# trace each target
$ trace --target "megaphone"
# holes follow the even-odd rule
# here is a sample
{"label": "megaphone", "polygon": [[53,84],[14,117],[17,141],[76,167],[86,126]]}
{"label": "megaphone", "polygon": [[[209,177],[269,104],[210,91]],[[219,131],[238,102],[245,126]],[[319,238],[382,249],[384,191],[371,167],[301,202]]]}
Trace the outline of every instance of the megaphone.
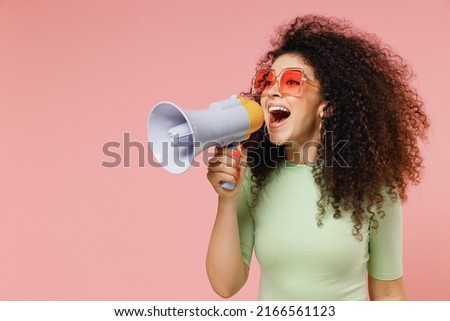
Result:
{"label": "megaphone", "polygon": [[[240,96],[232,96],[231,98],[211,103],[207,110],[189,110],[183,109],[171,102],[163,101],[156,104],[152,109],[148,117],[147,130],[149,145],[157,164],[171,173],[180,174],[188,170],[197,155],[211,146],[226,146],[248,139],[250,135],[262,126],[264,118],[261,106],[256,102]],[[222,183],[223,188],[230,189],[234,188],[234,183]]]}

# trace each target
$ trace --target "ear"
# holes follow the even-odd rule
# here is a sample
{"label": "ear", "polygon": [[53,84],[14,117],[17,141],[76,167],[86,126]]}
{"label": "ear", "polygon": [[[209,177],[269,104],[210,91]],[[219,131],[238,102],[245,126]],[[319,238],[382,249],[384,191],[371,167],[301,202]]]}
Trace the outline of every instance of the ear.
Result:
{"label": "ear", "polygon": [[320,118],[323,118],[325,109],[326,108],[328,103],[326,102],[328,101],[323,100],[319,105],[317,112]]}

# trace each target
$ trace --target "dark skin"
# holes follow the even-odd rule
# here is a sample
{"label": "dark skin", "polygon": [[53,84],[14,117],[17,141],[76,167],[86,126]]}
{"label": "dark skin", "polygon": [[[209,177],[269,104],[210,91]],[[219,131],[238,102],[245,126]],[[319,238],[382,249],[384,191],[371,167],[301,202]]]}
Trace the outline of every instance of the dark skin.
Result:
{"label": "dark skin", "polygon": [[[330,203],[335,210],[334,217],[341,218],[341,210],[352,210],[354,225],[353,234],[360,239],[360,230],[366,214],[375,223],[371,226],[376,229],[378,219],[382,219],[384,214],[381,209],[384,198],[380,192],[386,187],[390,198],[406,201],[408,185],[419,183],[422,169],[422,159],[417,141],[425,139],[429,123],[420,97],[410,83],[412,72],[402,58],[388,49],[373,35],[362,33],[345,22],[318,16],[308,16],[299,18],[283,28],[273,42],[273,49],[260,59],[257,69],[268,68],[280,56],[291,53],[301,56],[305,63],[314,70],[314,77],[320,84],[320,94],[326,105],[323,109],[320,144],[325,147],[318,151],[318,159],[326,165],[315,169],[315,179],[321,191],[322,198],[318,202],[318,226],[325,212],[324,203]],[[272,143],[265,134],[267,128],[261,128],[243,145],[248,149],[249,159],[266,160],[257,164],[249,163],[256,186],[256,199],[266,179],[276,166],[265,166],[271,161],[275,163],[285,158],[285,146]],[[346,146],[337,152],[332,142],[347,141]],[[333,134],[333,139],[326,139],[326,132]],[[258,101],[262,97],[253,97]]]}
{"label": "dark skin", "polygon": [[[319,188],[322,197],[317,201],[317,225],[321,227],[323,215],[330,215],[339,220],[344,210],[351,213],[354,226],[350,231],[358,240],[362,240],[361,230],[364,220],[370,220],[372,229],[377,230],[377,222],[385,216],[382,208],[385,197],[402,201],[406,201],[408,185],[419,183],[422,167],[422,158],[419,151],[418,140],[425,139],[429,123],[423,108],[423,103],[415,89],[410,86],[412,72],[403,59],[380,42],[375,36],[361,32],[346,22],[319,16],[306,16],[299,18],[280,29],[272,44],[272,49],[263,56],[258,64],[257,69],[275,68],[278,74],[285,67],[301,67],[320,86],[313,99],[294,102],[310,112],[300,117],[294,116],[301,124],[305,132],[299,132],[296,126],[283,132],[276,128],[264,127],[252,135],[248,141],[243,143],[246,149],[241,158],[245,165],[227,166],[232,160],[228,149],[218,149],[208,168],[208,178],[218,194],[219,204],[207,256],[207,269],[209,278],[214,290],[223,297],[231,297],[247,282],[248,268],[241,257],[236,212],[240,188],[245,170],[251,170],[252,180],[257,186],[252,191],[256,207],[259,194],[278,162],[287,159],[293,162],[315,161],[324,165],[314,167],[313,172],[315,181]],[[368,283],[370,300],[406,300],[403,278],[387,281],[379,280],[369,276]],[[266,108],[281,105],[289,109],[292,99],[284,97],[275,84],[268,97],[252,96]],[[232,191],[226,191],[220,188],[220,180],[236,180],[236,188]],[[320,142],[321,149],[308,149],[306,157],[301,147],[307,141]],[[345,148],[337,153],[332,142],[349,141]],[[292,60],[285,60],[287,56],[299,58],[301,66]],[[337,157],[342,157],[346,165],[333,163]],[[333,140],[326,140],[326,132],[333,132]],[[325,213],[326,205],[331,205],[332,211]],[[266,113],[266,127],[270,120]],[[382,195],[384,189],[387,196]]]}

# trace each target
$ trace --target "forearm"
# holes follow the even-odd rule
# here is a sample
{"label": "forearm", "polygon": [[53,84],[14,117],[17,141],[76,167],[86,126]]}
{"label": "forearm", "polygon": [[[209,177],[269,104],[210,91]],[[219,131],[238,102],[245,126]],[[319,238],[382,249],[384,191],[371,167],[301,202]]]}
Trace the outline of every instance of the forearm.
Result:
{"label": "forearm", "polygon": [[245,284],[248,274],[248,269],[242,258],[240,244],[238,224],[236,212],[237,208],[237,199],[219,199],[218,209],[208,249],[206,264],[208,276],[211,284],[216,293],[223,297],[229,297],[233,295]]}
{"label": "forearm", "polygon": [[375,301],[381,301],[385,300],[398,301],[407,300],[406,293],[403,281],[403,278],[398,278],[400,279],[390,281],[386,281],[378,280],[370,276],[369,276],[368,280],[369,292],[370,300]]}

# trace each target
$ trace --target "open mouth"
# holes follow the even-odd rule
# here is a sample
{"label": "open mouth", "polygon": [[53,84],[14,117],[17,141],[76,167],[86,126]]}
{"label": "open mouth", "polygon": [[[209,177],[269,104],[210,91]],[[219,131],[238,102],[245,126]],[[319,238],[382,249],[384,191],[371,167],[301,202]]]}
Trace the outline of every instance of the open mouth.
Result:
{"label": "open mouth", "polygon": [[289,117],[291,113],[287,108],[280,106],[271,106],[268,108],[269,112],[270,120],[270,125],[273,127],[278,127],[282,125],[286,122]]}

